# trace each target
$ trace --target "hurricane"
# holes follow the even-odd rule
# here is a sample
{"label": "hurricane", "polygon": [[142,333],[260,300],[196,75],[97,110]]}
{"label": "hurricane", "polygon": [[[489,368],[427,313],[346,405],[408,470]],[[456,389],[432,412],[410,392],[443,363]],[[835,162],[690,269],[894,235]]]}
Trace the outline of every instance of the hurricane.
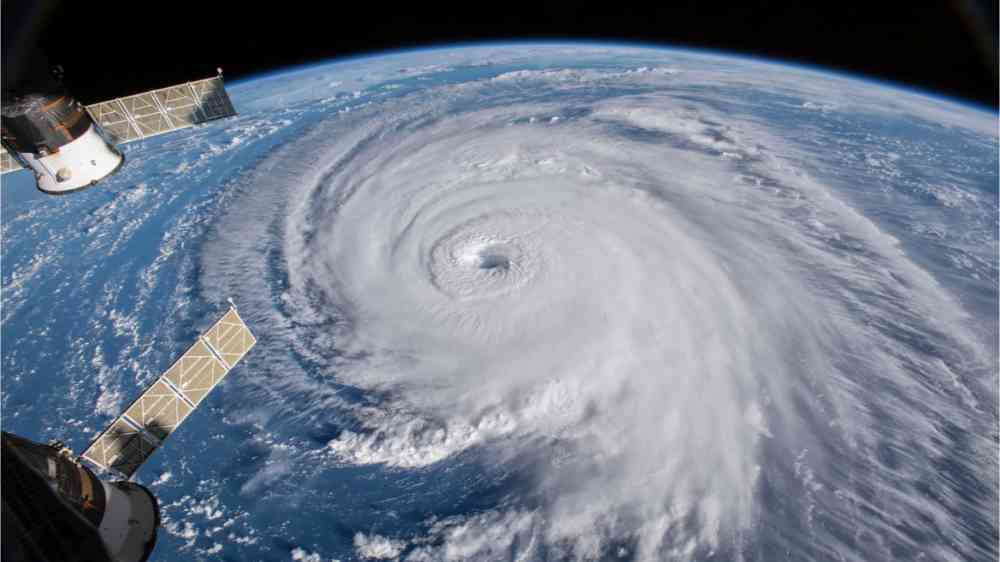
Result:
{"label": "hurricane", "polygon": [[[357,558],[416,560],[969,560],[996,557],[996,289],[996,193],[948,198],[947,212],[975,212],[985,226],[974,242],[982,277],[943,277],[907,233],[886,224],[929,217],[899,198],[873,206],[890,176],[830,174],[834,153],[843,165],[895,167],[922,157],[899,146],[866,153],[861,137],[831,133],[862,107],[866,124],[913,115],[931,123],[951,108],[888,94],[869,85],[761,65],[760,75],[732,71],[716,60],[658,55],[661,64],[499,68],[355,102],[350,94],[304,105],[325,110],[267,148],[214,201],[192,266],[193,291],[209,303],[233,296],[260,340],[244,376],[226,386],[228,422],[266,429],[265,466],[237,485],[243,497],[261,495],[319,513],[340,513],[339,497],[351,494],[328,479],[329,471],[365,470],[433,492],[372,499],[369,504],[393,524],[317,524],[349,538]],[[959,112],[953,132],[994,155],[982,164],[996,176],[996,120]],[[755,105],[756,91],[777,95],[774,106],[815,121],[789,127]],[[293,476],[299,487],[276,483]]]}

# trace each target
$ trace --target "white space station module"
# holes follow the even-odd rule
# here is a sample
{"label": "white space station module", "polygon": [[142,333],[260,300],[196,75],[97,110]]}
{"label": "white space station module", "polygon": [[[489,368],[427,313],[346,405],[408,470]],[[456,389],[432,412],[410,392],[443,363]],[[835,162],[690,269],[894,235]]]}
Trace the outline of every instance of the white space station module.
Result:
{"label": "white space station module", "polygon": [[[2,433],[3,505],[3,560],[118,562],[141,562],[148,559],[153,549],[160,520],[158,501],[147,488],[130,480],[134,474],[253,347],[256,339],[239,315],[235,307],[231,307],[101,433],[79,457],[59,442],[44,445],[6,432]],[[111,477],[101,480],[85,462]]]}
{"label": "white space station module", "polygon": [[65,194],[88,187],[118,170],[124,164],[124,157],[115,145],[143,139],[209,121],[235,116],[236,112],[224,87],[221,68],[216,76],[84,106],[67,93],[59,81],[53,78],[34,83],[26,90],[5,94],[2,107],[2,143],[4,150],[0,152],[0,175],[26,167],[34,173],[39,190],[51,194]]}

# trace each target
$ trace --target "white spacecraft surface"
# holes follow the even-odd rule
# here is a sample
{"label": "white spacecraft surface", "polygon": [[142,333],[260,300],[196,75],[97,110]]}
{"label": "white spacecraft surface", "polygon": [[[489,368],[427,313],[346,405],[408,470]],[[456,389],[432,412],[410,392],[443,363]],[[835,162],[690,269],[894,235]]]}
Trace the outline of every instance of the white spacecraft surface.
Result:
{"label": "white spacecraft surface", "polygon": [[203,123],[237,115],[225,88],[220,68],[217,76],[175,85],[84,106],[63,90],[59,84],[51,83],[3,101],[3,149],[0,153],[0,174],[26,168],[33,170],[39,190],[51,194],[65,194],[88,187],[113,173],[124,164],[124,156],[115,146]]}

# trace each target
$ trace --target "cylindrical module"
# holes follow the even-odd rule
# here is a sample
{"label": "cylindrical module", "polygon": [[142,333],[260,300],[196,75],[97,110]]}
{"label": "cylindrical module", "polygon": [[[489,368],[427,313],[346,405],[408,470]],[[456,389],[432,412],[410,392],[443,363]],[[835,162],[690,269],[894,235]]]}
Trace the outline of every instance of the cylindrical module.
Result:
{"label": "cylindrical module", "polygon": [[147,488],[130,481],[101,482],[106,500],[106,505],[99,528],[100,536],[115,561],[146,561],[155,545],[156,533],[159,523],[159,511],[158,502]]}
{"label": "cylindrical module", "polygon": [[[32,547],[18,552],[23,559],[58,560],[103,560],[117,562],[146,562],[153,550],[160,521],[158,502],[147,488],[130,481],[105,481],[100,479],[87,467],[74,461],[59,447],[40,444],[3,431],[5,473],[4,478],[5,532],[15,536],[4,536],[5,540]],[[94,539],[86,550],[88,536]],[[9,505],[11,509],[9,517],[5,507]]]}
{"label": "cylindrical module", "polygon": [[59,88],[49,92],[35,92],[16,94],[5,100],[2,110],[2,139],[4,147],[26,167],[34,171],[39,190],[52,194],[64,194],[90,186],[117,170],[125,162],[122,154],[101,135],[97,126],[80,103]]}

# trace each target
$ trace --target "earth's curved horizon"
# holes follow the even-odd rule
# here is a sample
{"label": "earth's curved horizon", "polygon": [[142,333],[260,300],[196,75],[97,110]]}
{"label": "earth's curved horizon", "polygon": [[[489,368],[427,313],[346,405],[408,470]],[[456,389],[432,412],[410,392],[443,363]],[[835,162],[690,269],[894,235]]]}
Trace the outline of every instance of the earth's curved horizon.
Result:
{"label": "earth's curved horizon", "polygon": [[941,92],[922,86],[885,78],[872,74],[827,66],[819,63],[783,60],[776,57],[711,48],[637,41],[591,40],[541,40],[530,39],[516,41],[492,40],[449,43],[445,42],[413,47],[390,48],[316,60],[265,70],[227,79],[230,87],[247,86],[259,80],[266,80],[294,73],[305,72],[321,67],[365,62],[371,59],[433,53],[441,51],[511,47],[529,48],[534,47],[554,47],[570,45],[597,48],[634,49],[709,58],[718,58],[788,68],[810,73],[820,74],[894,90],[907,94],[947,103],[995,117],[1000,114],[1000,109],[986,105],[974,99]]}
{"label": "earth's curved horizon", "polygon": [[375,54],[284,69],[229,84],[239,117],[123,146],[127,163],[115,177],[77,195],[56,199],[35,192],[27,172],[3,176],[2,354],[3,428],[36,440],[61,439],[78,451],[173,359],[232,297],[260,344],[137,475],[159,496],[165,519],[154,557],[164,560],[807,560],[968,560],[997,558],[998,150],[996,111],[964,101],[772,60],[641,45],[535,42],[449,46]]}

